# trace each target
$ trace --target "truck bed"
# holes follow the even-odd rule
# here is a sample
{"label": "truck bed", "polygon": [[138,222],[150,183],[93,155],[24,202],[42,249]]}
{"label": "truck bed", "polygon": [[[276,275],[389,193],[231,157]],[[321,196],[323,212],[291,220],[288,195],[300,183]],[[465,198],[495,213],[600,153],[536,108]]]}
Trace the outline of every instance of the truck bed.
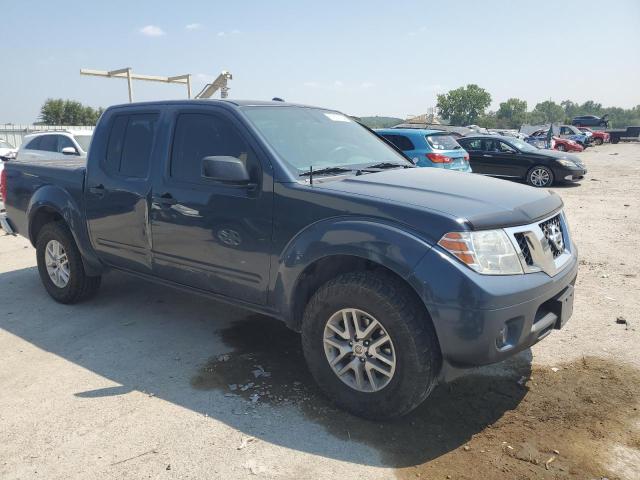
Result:
{"label": "truck bed", "polygon": [[[37,200],[39,190],[51,188],[60,191],[66,191],[77,206],[83,205],[83,191],[86,167],[86,159],[71,158],[63,160],[32,160],[26,161],[14,160],[5,163],[7,179],[7,198],[5,202],[8,216],[11,220],[12,228],[18,233],[27,234],[28,226],[27,210],[31,201]],[[11,199],[10,203],[7,199]]]}

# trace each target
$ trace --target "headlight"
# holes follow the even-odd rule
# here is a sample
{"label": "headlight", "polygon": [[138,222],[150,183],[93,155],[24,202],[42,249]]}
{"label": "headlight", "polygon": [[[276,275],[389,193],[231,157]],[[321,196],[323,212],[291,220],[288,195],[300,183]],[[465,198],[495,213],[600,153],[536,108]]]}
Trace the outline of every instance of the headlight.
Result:
{"label": "headlight", "polygon": [[575,168],[577,166],[576,163],[570,160],[564,159],[557,159],[556,161],[560,164],[566,167],[573,168],[571,167]]}
{"label": "headlight", "polygon": [[499,275],[522,274],[523,269],[515,249],[504,230],[487,230],[471,232],[454,232],[445,234],[437,244],[443,248],[478,273],[490,275]]}

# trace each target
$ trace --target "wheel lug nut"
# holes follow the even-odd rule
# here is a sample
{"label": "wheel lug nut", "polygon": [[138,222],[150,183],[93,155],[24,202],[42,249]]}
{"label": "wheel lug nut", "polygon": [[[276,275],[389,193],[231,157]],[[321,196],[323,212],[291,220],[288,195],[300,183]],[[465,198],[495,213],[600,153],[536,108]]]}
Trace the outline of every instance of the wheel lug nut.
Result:
{"label": "wheel lug nut", "polygon": [[361,362],[365,362],[365,358],[361,357],[360,360]]}
{"label": "wheel lug nut", "polygon": [[353,346],[353,342],[350,341],[349,344],[349,346]]}

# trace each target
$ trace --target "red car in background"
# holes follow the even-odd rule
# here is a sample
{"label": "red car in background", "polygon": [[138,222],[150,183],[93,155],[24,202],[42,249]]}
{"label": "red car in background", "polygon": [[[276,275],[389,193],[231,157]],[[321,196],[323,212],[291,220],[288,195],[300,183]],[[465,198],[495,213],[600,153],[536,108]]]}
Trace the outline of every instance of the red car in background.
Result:
{"label": "red car in background", "polygon": [[561,151],[570,152],[582,152],[585,148],[576,141],[554,136],[553,139],[553,149]]}
{"label": "red car in background", "polygon": [[592,134],[593,142],[597,145],[601,145],[610,141],[610,134],[602,131],[595,131],[590,128],[586,127],[576,127],[580,130],[584,132],[588,132]]}
{"label": "red car in background", "polygon": [[[583,152],[584,147],[575,141],[557,136],[552,136],[553,142],[552,149],[568,152]],[[545,148],[547,134],[547,130],[537,130],[524,140],[527,142],[540,148]]]}

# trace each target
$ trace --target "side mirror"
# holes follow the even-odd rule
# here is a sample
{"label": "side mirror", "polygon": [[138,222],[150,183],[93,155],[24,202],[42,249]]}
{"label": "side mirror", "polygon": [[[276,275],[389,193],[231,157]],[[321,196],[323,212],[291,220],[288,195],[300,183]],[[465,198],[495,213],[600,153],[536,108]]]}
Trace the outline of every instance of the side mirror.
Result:
{"label": "side mirror", "polygon": [[250,180],[249,174],[243,162],[237,158],[229,156],[207,156],[202,159],[202,176],[209,179],[231,184],[242,185],[250,185]]}
{"label": "side mirror", "polygon": [[64,147],[61,152],[62,154],[67,155],[79,155],[78,151],[73,147]]}

